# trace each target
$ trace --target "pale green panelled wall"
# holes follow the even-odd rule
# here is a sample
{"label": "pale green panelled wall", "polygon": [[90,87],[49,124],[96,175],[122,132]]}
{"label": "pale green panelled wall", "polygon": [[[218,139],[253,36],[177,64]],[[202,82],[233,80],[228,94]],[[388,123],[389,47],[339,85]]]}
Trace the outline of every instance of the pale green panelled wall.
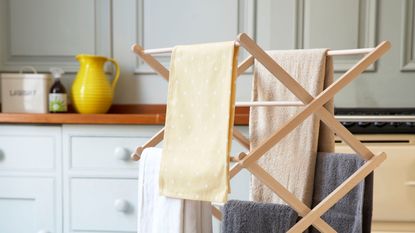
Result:
{"label": "pale green panelled wall", "polygon": [[[138,42],[149,48],[172,46],[178,44],[196,43],[234,39],[239,32],[246,32],[255,37],[259,44],[268,49],[284,49],[325,47],[340,49],[375,46],[381,40],[391,40],[393,49],[375,66],[351,84],[336,97],[335,102],[337,107],[415,107],[415,54],[414,17],[415,7],[414,0],[315,0],[311,1],[299,0],[231,0],[227,1],[217,0],[206,1],[182,0],[173,1],[165,0],[124,0],[120,1],[100,0],[93,1],[73,0],[0,0],[0,71],[16,71],[24,65],[32,65],[41,71],[47,71],[50,66],[60,66],[69,72],[64,81],[69,86],[77,69],[77,64],[73,57],[79,53],[93,53],[115,57],[120,63],[122,72],[114,103],[165,103],[167,86],[165,81],[151,73],[151,69],[137,59],[130,51],[131,43]],[[238,80],[238,100],[250,100],[250,73]],[[339,71],[351,66],[357,60],[349,57],[336,60],[336,76],[342,75]],[[168,66],[168,57],[158,57],[162,61]]]}

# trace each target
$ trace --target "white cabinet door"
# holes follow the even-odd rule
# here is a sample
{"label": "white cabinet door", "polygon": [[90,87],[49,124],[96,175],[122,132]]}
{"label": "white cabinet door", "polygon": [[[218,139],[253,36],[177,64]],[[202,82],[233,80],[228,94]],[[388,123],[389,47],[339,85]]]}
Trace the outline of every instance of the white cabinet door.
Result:
{"label": "white cabinet door", "polygon": [[61,127],[57,126],[7,125],[0,125],[0,233],[62,233],[62,212],[61,153]]}
{"label": "white cabinet door", "polygon": [[118,232],[129,233],[137,232],[137,224],[138,174],[139,162],[130,160],[130,155],[136,147],[142,145],[156,133],[163,126],[117,126],[113,125],[101,126],[87,125],[89,126],[63,125],[63,143],[64,167],[63,171],[64,179],[64,211],[65,233],[81,232],[112,233]]}
{"label": "white cabinet door", "polygon": [[53,178],[22,178],[0,177],[0,232],[5,233],[60,233],[61,231],[57,220],[60,215],[56,211],[55,205],[56,207],[58,200],[54,192],[56,183]]}
{"label": "white cabinet door", "polygon": [[137,179],[110,179],[88,178],[72,178],[70,181],[69,206],[70,212],[69,216],[70,218],[69,224],[70,232],[125,232],[132,233],[137,232],[137,213],[138,183]]}

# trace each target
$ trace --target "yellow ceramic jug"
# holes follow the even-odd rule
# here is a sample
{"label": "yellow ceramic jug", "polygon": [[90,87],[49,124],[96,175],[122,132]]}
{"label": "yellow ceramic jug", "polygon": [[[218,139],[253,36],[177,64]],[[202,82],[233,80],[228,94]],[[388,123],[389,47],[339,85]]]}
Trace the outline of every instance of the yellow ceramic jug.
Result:
{"label": "yellow ceramic jug", "polygon": [[[100,56],[82,54],[75,57],[80,63],[80,68],[72,86],[72,101],[76,110],[80,113],[90,114],[105,113],[108,111],[112,103],[115,87],[120,74],[118,63],[113,59]],[[104,71],[104,64],[109,61],[113,63],[116,69],[116,73],[112,83],[109,82]]]}

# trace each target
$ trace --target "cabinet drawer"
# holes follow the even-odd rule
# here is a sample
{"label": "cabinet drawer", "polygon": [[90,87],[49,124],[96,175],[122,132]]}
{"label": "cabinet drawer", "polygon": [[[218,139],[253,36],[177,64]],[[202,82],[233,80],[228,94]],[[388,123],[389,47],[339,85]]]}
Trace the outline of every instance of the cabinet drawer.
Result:
{"label": "cabinet drawer", "polygon": [[83,168],[122,169],[129,168],[134,169],[138,168],[137,163],[131,160],[130,156],[137,146],[144,143],[149,139],[146,137],[104,137],[106,136],[93,137],[73,136],[70,140],[70,162],[71,168],[77,169],[78,168]]}
{"label": "cabinet drawer", "polygon": [[0,133],[0,170],[22,170],[45,169],[54,169],[54,153],[56,149],[56,137],[43,135],[33,136],[10,134],[6,134]]}
{"label": "cabinet drawer", "polygon": [[62,231],[58,218],[57,211],[61,209],[58,202],[55,192],[55,181],[51,178],[10,178],[0,177],[0,232],[4,233],[8,232],[12,233],[17,232],[41,232],[58,233]]}
{"label": "cabinet drawer", "polygon": [[72,178],[70,181],[70,199],[69,203],[70,215],[70,232],[76,232],[137,232],[137,207],[138,183],[136,179],[112,179]]}
{"label": "cabinet drawer", "polygon": [[384,150],[389,155],[387,159],[375,172],[374,208],[373,219],[376,221],[406,221],[415,222],[415,146],[404,148],[400,148],[386,147],[385,145]]}
{"label": "cabinet drawer", "polygon": [[[388,156],[384,163],[374,171],[374,198],[373,221],[378,222],[415,222],[415,146],[411,144],[399,143],[390,144],[386,143],[372,143],[367,145],[376,153],[385,152]],[[336,146],[336,151],[341,152],[350,152],[351,150],[345,146]]]}

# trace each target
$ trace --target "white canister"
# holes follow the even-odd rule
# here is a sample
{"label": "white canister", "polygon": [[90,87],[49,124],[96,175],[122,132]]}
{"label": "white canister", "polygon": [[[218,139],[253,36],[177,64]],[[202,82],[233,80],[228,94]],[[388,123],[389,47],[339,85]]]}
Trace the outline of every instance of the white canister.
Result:
{"label": "white canister", "polygon": [[48,113],[48,96],[51,79],[50,75],[46,74],[38,74],[35,72],[34,74],[16,73],[7,73],[1,74],[1,92],[2,112],[7,113]]}

